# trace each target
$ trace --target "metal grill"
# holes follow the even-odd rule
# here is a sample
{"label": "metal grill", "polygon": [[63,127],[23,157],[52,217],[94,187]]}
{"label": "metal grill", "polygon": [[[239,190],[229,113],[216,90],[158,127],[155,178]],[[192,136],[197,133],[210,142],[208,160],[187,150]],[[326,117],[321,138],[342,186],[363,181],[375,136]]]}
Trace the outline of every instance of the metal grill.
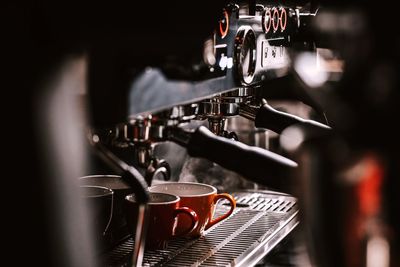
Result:
{"label": "metal grill", "polygon": [[[237,201],[238,207],[230,217],[207,230],[203,236],[195,240],[179,239],[171,240],[166,250],[145,251],[143,266],[250,266],[255,264],[265,255],[298,224],[296,199],[287,195],[269,193],[249,192],[232,193]],[[129,238],[103,256],[103,266],[129,266],[129,260],[134,244],[133,239]],[[217,206],[215,217],[226,212],[227,207],[225,201],[220,201]]]}

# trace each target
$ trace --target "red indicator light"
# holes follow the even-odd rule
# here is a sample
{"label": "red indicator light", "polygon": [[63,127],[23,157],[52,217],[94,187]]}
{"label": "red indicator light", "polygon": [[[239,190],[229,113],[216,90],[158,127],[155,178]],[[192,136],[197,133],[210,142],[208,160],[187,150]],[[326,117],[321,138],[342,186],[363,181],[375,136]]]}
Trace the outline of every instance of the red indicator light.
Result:
{"label": "red indicator light", "polygon": [[268,33],[271,27],[271,22],[272,18],[271,16],[271,12],[269,8],[266,8],[264,13],[263,20],[263,24],[264,32],[267,33]]}
{"label": "red indicator light", "polygon": [[272,24],[274,32],[276,32],[278,29],[280,24],[279,21],[279,13],[278,9],[274,8],[273,9]]}
{"label": "red indicator light", "polygon": [[282,32],[286,29],[287,21],[287,13],[285,8],[281,8],[280,20],[280,24],[281,32]]}
{"label": "red indicator light", "polygon": [[227,34],[229,29],[229,16],[227,11],[225,9],[223,13],[223,18],[220,20],[219,27],[220,34],[223,39]]}

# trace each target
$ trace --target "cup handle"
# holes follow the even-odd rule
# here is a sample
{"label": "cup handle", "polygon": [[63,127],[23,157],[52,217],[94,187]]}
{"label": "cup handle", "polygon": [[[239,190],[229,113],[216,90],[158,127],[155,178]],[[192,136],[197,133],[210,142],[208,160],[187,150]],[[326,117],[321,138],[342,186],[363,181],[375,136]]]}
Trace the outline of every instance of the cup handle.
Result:
{"label": "cup handle", "polygon": [[179,214],[183,213],[188,215],[192,221],[192,225],[189,228],[178,235],[173,234],[175,235],[173,236],[182,236],[187,234],[194,230],[197,227],[198,223],[198,216],[195,211],[187,207],[180,207],[174,210],[174,218],[178,216]]}
{"label": "cup handle", "polygon": [[111,200],[110,215],[108,222],[103,232],[103,236],[105,236],[110,226],[112,220],[113,210],[114,194],[111,194]]}
{"label": "cup handle", "polygon": [[212,226],[226,218],[231,215],[236,207],[236,202],[234,198],[230,195],[226,193],[222,193],[216,195],[213,200],[214,204],[215,204],[221,199],[225,199],[229,201],[231,209],[226,213],[215,219],[209,221],[206,227],[206,229],[207,229]]}

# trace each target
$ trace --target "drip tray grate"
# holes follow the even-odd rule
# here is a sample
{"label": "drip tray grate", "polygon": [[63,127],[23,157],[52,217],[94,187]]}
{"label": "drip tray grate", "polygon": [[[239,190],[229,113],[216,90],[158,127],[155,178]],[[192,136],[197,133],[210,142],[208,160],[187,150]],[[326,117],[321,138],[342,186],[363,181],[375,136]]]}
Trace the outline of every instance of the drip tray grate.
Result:
{"label": "drip tray grate", "polygon": [[[238,207],[230,217],[207,230],[204,236],[194,240],[180,239],[171,240],[166,250],[145,251],[143,266],[250,266],[255,264],[283,239],[298,224],[296,199],[287,195],[267,191],[269,192],[240,192],[232,194],[237,201]],[[127,266],[132,252],[134,243],[132,238],[129,238],[104,255],[103,260],[103,266]],[[217,204],[216,216],[226,212],[227,208],[223,200]]]}

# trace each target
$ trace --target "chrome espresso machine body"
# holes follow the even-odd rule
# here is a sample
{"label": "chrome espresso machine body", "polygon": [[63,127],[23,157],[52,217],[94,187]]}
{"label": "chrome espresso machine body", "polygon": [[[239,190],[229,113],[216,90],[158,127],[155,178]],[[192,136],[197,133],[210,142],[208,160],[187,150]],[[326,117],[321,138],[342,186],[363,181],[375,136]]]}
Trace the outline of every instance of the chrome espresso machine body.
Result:
{"label": "chrome espresso machine body", "polygon": [[[313,46],[313,40],[307,40],[303,32],[310,24],[310,18],[316,15],[309,10],[302,10],[298,7],[271,4],[267,2],[263,4],[231,3],[223,7],[221,16],[214,32],[204,43],[201,61],[191,66],[188,74],[176,67],[158,68],[148,68],[136,76],[128,85],[128,114],[125,123],[120,123],[110,130],[107,139],[112,146],[126,147],[131,145],[135,151],[135,165],[146,168],[145,176],[150,185],[153,175],[159,171],[167,181],[170,177],[170,168],[167,162],[154,158],[154,145],[160,142],[171,141],[188,148],[188,152],[201,149],[190,147],[192,136],[196,136],[196,124],[200,126],[202,120],[207,120],[209,130],[216,135],[235,140],[239,139],[236,133],[227,131],[225,121],[229,118],[240,116],[255,122],[255,127],[267,129],[280,133],[290,125],[299,124],[318,129],[330,129],[325,125],[315,121],[307,120],[276,110],[264,100],[274,98],[274,89],[269,87],[268,81],[293,75],[290,55],[290,49],[295,53],[299,43],[303,46]],[[306,97],[300,96],[297,100],[311,103]],[[264,184],[261,177],[259,183]],[[286,90],[282,89],[284,95]]]}

